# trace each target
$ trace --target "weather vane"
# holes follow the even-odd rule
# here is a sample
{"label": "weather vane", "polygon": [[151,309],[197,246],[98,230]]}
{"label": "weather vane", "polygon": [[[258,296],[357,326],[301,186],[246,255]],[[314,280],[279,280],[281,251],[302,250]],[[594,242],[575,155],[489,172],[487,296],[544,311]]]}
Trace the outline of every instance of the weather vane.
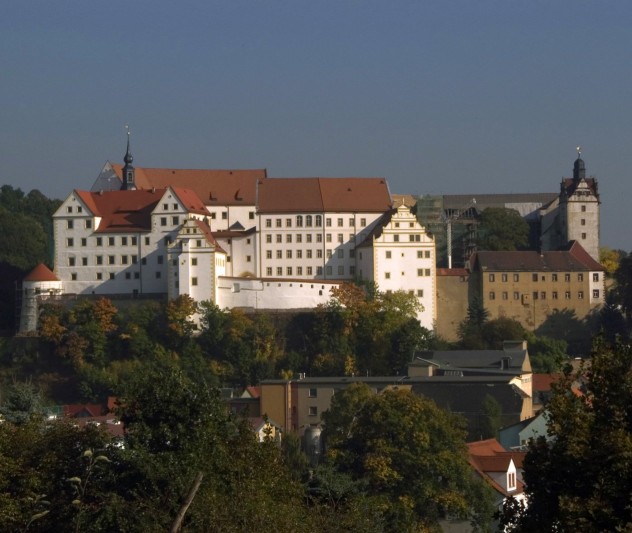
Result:
{"label": "weather vane", "polygon": [[128,137],[129,137],[131,133],[130,130],[129,125],[127,124],[125,124],[125,128],[127,132]]}
{"label": "weather vane", "polygon": [[582,151],[581,146],[577,146],[576,149],[578,154],[578,158],[581,158],[581,155]]}

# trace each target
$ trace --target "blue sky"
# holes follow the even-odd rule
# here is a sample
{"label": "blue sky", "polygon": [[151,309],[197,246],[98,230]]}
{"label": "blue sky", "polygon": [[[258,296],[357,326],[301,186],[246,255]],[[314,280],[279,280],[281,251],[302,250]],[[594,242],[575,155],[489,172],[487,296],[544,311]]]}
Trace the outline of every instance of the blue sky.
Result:
{"label": "blue sky", "polygon": [[588,173],[598,177],[602,200],[602,244],[632,251],[629,200],[632,194],[632,1],[455,1],[344,0],[242,1],[5,1],[0,4],[0,181],[29,191],[35,187],[50,196],[64,198],[72,188],[89,188],[105,160],[122,161],[125,143],[124,123],[130,123],[135,165],[184,168],[267,168],[270,176],[387,176],[392,192],[420,194],[518,192],[557,192],[561,177],[570,175],[577,145],[582,145]]}

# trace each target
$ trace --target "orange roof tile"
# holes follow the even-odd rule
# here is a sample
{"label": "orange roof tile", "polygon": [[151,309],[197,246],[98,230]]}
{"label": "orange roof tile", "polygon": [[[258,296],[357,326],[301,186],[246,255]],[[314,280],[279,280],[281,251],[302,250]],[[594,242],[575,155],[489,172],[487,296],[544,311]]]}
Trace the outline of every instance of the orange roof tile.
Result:
{"label": "orange roof tile", "polygon": [[[193,190],[206,205],[255,205],[257,181],[267,179],[267,171],[263,169],[241,170],[182,169],[154,168],[135,167],[135,181],[137,189],[165,188],[171,186],[181,187]],[[122,176],[122,165],[112,164],[112,168],[120,180]]]}
{"label": "orange roof tile", "polygon": [[46,281],[59,281],[55,274],[45,265],[42,263],[40,263],[28,273],[22,281],[31,281],[35,282]]}
{"label": "orange roof tile", "polygon": [[388,186],[384,178],[272,178],[259,182],[257,204],[260,213],[286,213],[303,212],[308,213],[331,212],[384,212],[390,210],[392,203]]}

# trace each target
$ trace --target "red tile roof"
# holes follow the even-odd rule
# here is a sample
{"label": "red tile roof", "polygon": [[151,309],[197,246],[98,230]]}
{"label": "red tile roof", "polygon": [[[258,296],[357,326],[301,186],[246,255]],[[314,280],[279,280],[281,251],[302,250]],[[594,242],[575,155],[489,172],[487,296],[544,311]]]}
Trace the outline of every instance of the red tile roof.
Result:
{"label": "red tile roof", "polygon": [[260,181],[258,187],[257,207],[260,213],[311,213],[334,212],[384,212],[391,209],[391,198],[385,178],[274,178]]}
{"label": "red tile roof", "polygon": [[516,468],[521,470],[526,452],[506,451],[496,439],[488,439],[486,440],[469,443],[467,445],[469,453],[468,459],[473,468],[499,492],[505,495],[518,494],[523,491],[523,484],[519,481],[516,482],[516,490],[506,491],[503,486],[494,481],[492,477],[486,474],[490,473],[507,472],[512,459]]}
{"label": "red tile roof", "polygon": [[23,281],[31,281],[35,282],[46,281],[60,281],[51,270],[47,266],[40,262],[36,267],[31,270],[26,276]]}
{"label": "red tile roof", "polygon": [[209,226],[204,222],[194,218],[194,222],[200,230],[205,237],[207,241],[211,244],[215,246],[216,250],[221,252],[226,253],[218,243],[214,237]]}
{"label": "red tile roof", "polygon": [[551,384],[559,380],[560,376],[557,374],[552,374],[534,373],[532,376],[532,387],[534,392],[546,392],[551,390]]}
{"label": "red tile roof", "polygon": [[478,268],[489,272],[502,271],[515,271],[538,272],[548,271],[555,272],[584,271],[604,271],[604,267],[591,257],[577,241],[571,241],[565,250],[539,252],[535,251],[480,251],[473,254],[470,263],[473,269]]}
{"label": "red tile roof", "polygon": [[[138,189],[149,189],[154,188],[163,189],[169,186],[176,186],[193,190],[206,205],[255,205],[257,182],[268,178],[266,169],[237,170],[183,169],[151,168],[135,167],[135,182]],[[111,165],[120,180],[122,176],[122,166],[117,164]]]}
{"label": "red tile roof", "polygon": [[[137,190],[92,192],[75,190],[75,193],[93,214],[102,218],[97,231],[98,233],[129,232],[151,231],[151,213],[162,198],[167,189],[150,189],[148,190]],[[203,203],[193,191],[173,186],[171,189],[187,210],[192,213],[210,215]]]}

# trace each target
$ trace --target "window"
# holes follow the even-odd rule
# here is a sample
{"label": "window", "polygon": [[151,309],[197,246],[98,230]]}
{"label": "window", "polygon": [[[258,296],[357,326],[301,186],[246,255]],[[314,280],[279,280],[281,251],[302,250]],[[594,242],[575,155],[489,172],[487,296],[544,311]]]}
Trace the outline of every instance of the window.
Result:
{"label": "window", "polygon": [[504,291],[502,293],[502,299],[504,300],[508,300],[508,292]]}
{"label": "window", "polygon": [[161,265],[164,261],[164,257],[162,255],[158,255],[157,258],[157,263]]}
{"label": "window", "polygon": [[339,227],[343,227],[343,218],[338,218],[337,221],[337,226]]}
{"label": "window", "polygon": [[417,297],[421,297],[420,298],[424,296],[424,292],[423,289],[418,289],[417,292]]}
{"label": "window", "polygon": [[67,213],[72,213],[72,206],[67,206]]}
{"label": "window", "polygon": [[[319,234],[316,234],[316,241],[317,243],[321,243],[323,241],[323,237],[321,233],[317,233]],[[308,242],[310,242],[309,239]]]}
{"label": "window", "polygon": [[301,243],[302,241],[302,234],[297,234],[296,237],[296,241],[297,243]]}
{"label": "window", "polygon": [[97,237],[96,240],[96,245],[100,247],[101,245],[102,247],[102,242],[103,242],[101,237]]}
{"label": "window", "polygon": [[131,257],[132,261],[132,264],[137,264],[138,260],[138,256],[136,255],[132,255]]}
{"label": "window", "polygon": [[508,280],[508,275],[506,273],[502,273],[504,274],[501,274],[501,281],[503,282],[507,282]]}
{"label": "window", "polygon": [[72,220],[67,220],[67,229],[73,229],[74,227],[74,221]]}
{"label": "window", "polygon": [[276,269],[276,273],[278,277],[282,276],[282,267],[277,267]]}
{"label": "window", "polygon": [[267,218],[265,221],[265,226],[268,228],[272,227],[272,222],[270,218]]}
{"label": "window", "polygon": [[272,259],[272,252],[271,250],[267,250],[266,253],[266,259]]}
{"label": "window", "polygon": [[127,255],[122,255],[121,258],[121,264],[125,265],[129,263],[128,262],[129,259]]}
{"label": "window", "polygon": [[332,266],[327,266],[326,269],[326,274],[328,275],[332,275]]}
{"label": "window", "polygon": [[571,295],[570,291],[565,291],[565,299],[567,300],[571,299]]}
{"label": "window", "polygon": [[489,274],[488,277],[489,282],[495,282],[495,275],[493,274]]}
{"label": "window", "polygon": [[581,239],[585,240],[587,238],[587,234],[586,233],[582,233],[581,235]]}
{"label": "window", "polygon": [[391,251],[386,251],[386,259],[391,259],[392,255]]}
{"label": "window", "polygon": [[326,225],[327,227],[331,227],[332,223],[332,219],[330,218],[326,218]]}
{"label": "window", "polygon": [[139,272],[134,272],[134,279],[139,279],[140,275]]}
{"label": "window", "polygon": [[344,258],[344,250],[342,249],[338,249],[337,252],[337,257],[340,259]]}
{"label": "window", "polygon": [[178,225],[179,223],[179,217],[177,216],[173,216],[172,219],[172,224],[174,225]]}
{"label": "window", "polygon": [[290,266],[286,268],[286,271],[288,276],[292,276],[292,267]]}
{"label": "window", "polygon": [[584,292],[582,291],[578,291],[578,299],[582,300],[584,297]]}
{"label": "window", "polygon": [[327,258],[331,258],[332,256],[332,251],[331,249],[327,249],[326,252],[326,256]]}
{"label": "window", "polygon": [[532,280],[533,282],[537,282],[538,280],[538,275],[539,274],[536,273],[532,274]]}
{"label": "window", "polygon": [[312,398],[316,398],[317,396],[317,389],[315,388],[310,388],[308,394],[309,397]]}
{"label": "window", "polygon": [[125,279],[131,279],[131,274],[130,272],[126,272],[125,275]]}
{"label": "window", "polygon": [[254,220],[255,218],[255,212],[251,211],[249,213],[249,218],[250,220]]}
{"label": "window", "polygon": [[344,275],[344,266],[340,265],[338,267],[338,275]]}
{"label": "window", "polygon": [[96,258],[96,264],[98,265],[102,265],[103,263],[103,256],[99,255],[97,255]]}
{"label": "window", "polygon": [[113,255],[109,255],[108,258],[108,264],[110,265],[114,265],[115,263],[115,256]]}
{"label": "window", "polygon": [[515,490],[516,488],[516,475],[514,472],[510,472],[509,474],[508,472],[508,490]]}
{"label": "window", "polygon": [[212,212],[211,215],[211,219],[214,220],[216,219],[216,212]]}
{"label": "window", "polygon": [[145,237],[145,245],[149,245],[150,243],[150,237]]}
{"label": "window", "polygon": [[344,239],[343,234],[339,234],[338,233],[337,238],[338,243],[343,243],[344,241]]}
{"label": "window", "polygon": [[167,224],[167,217],[160,217],[160,225],[162,226],[166,226]]}
{"label": "window", "polygon": [[272,235],[268,234],[267,236],[266,234],[266,243],[271,243],[272,241]]}
{"label": "window", "polygon": [[281,234],[277,234],[276,237],[276,241],[277,243],[281,243],[282,241],[282,236]]}
{"label": "window", "polygon": [[551,279],[553,282],[557,282],[558,281],[558,277],[557,273],[552,273],[551,275]]}
{"label": "window", "polygon": [[282,250],[277,250],[276,253],[276,258],[278,259],[282,259]]}
{"label": "window", "polygon": [[355,224],[354,218],[349,218],[349,226],[354,228]]}
{"label": "window", "polygon": [[197,286],[198,284],[198,278],[196,277],[192,277],[191,280],[191,285],[193,286]]}
{"label": "window", "polygon": [[66,243],[67,243],[67,247],[73,247],[74,245],[74,239],[72,238],[67,238]]}
{"label": "window", "polygon": [[362,227],[366,226],[366,218],[361,218],[360,220],[360,224]]}
{"label": "window", "polygon": [[113,237],[108,237],[108,246],[115,246],[115,238]]}
{"label": "window", "polygon": [[418,252],[417,250],[417,258],[419,259],[423,258],[423,251],[419,250]]}
{"label": "window", "polygon": [[312,241],[312,236],[311,234],[307,234],[306,237],[306,241],[307,243],[311,243]]}
{"label": "window", "polygon": [[103,278],[103,276],[101,272],[97,272],[99,273],[96,273],[96,279],[98,280],[102,280]]}
{"label": "window", "polygon": [[144,256],[141,260],[141,264],[144,265],[148,264],[147,263],[147,258],[145,257]]}
{"label": "window", "polygon": [[430,257],[431,259],[431,252],[429,250],[425,250],[427,251],[424,251],[424,257],[429,259]]}
{"label": "window", "polygon": [[322,216],[320,215],[316,215],[315,219],[316,223],[316,227],[322,227]]}
{"label": "window", "polygon": [[355,275],[355,266],[350,266],[349,269],[349,274],[351,275]]}
{"label": "window", "polygon": [[302,227],[303,225],[303,216],[301,215],[297,215],[296,220],[296,226],[298,227]]}
{"label": "window", "polygon": [[519,275],[518,273],[514,273],[513,276],[513,281],[515,282],[519,282]]}
{"label": "window", "polygon": [[292,241],[292,236],[291,234],[287,234],[286,237],[286,241],[287,243],[291,243]]}
{"label": "window", "polygon": [[121,245],[123,246],[127,246],[128,242],[128,241],[127,237],[121,237]]}
{"label": "window", "polygon": [[115,273],[109,273],[109,278],[110,280],[114,280],[115,278]]}
{"label": "window", "polygon": [[286,258],[288,259],[292,259],[292,250],[286,250]]}
{"label": "window", "polygon": [[267,267],[266,270],[266,275],[268,276],[272,276],[272,267]]}
{"label": "window", "polygon": [[298,259],[302,259],[302,249],[301,251],[300,249],[296,251],[296,258]]}
{"label": "window", "polygon": [[513,299],[515,300],[519,300],[520,298],[520,293],[516,291],[514,291],[513,294]]}
{"label": "window", "polygon": [[350,249],[349,252],[349,256],[350,258],[354,258],[355,256],[355,249]]}
{"label": "window", "polygon": [[137,244],[137,238],[136,236],[132,236],[131,239],[131,245],[136,246]]}
{"label": "window", "polygon": [[430,273],[430,269],[425,269],[424,272],[425,272],[425,276],[429,276],[431,275]]}
{"label": "window", "polygon": [[546,292],[542,291],[540,294],[540,298],[541,300],[545,300],[546,298]]}
{"label": "window", "polygon": [[169,209],[168,204],[169,203],[163,203],[163,210],[167,210]]}
{"label": "window", "polygon": [[490,291],[489,294],[489,300],[495,300],[495,293],[494,291]]}
{"label": "window", "polygon": [[196,259],[195,257],[191,259],[191,265],[193,266],[197,266],[198,262],[197,257]]}
{"label": "window", "polygon": [[[313,218],[312,215],[306,215],[305,220],[305,222],[307,227],[311,227],[312,225]],[[318,215],[317,217],[317,223],[318,221]],[[318,223],[317,224],[318,226]]]}
{"label": "window", "polygon": [[424,275],[424,269],[417,269],[417,276],[421,276],[420,277]]}
{"label": "window", "polygon": [[286,221],[286,227],[292,227],[292,220],[291,218],[287,218]]}
{"label": "window", "polygon": [[311,249],[307,249],[306,252],[306,257],[309,259],[313,258],[312,257],[312,251]]}
{"label": "window", "polygon": [[323,268],[322,266],[318,266],[317,269],[317,271],[316,275],[321,276],[323,273]]}
{"label": "window", "polygon": [[598,282],[599,280],[599,273],[593,273],[593,282]]}
{"label": "window", "polygon": [[298,268],[297,266],[297,274],[298,276],[302,276],[303,274],[303,268],[299,266]]}
{"label": "window", "polygon": [[584,212],[586,212],[586,205],[582,205],[581,207],[581,211]]}
{"label": "window", "polygon": [[276,227],[278,228],[282,227],[282,218],[281,220],[280,218],[275,220]]}
{"label": "window", "polygon": [[553,291],[552,294],[552,298],[553,300],[557,300],[558,298],[558,293],[557,291]]}
{"label": "window", "polygon": [[570,282],[571,275],[569,274],[571,273],[566,273],[565,276],[565,282]]}
{"label": "window", "polygon": [[328,233],[327,235],[326,233],[326,242],[330,243],[331,241],[332,243],[332,234]]}
{"label": "window", "polygon": [[68,265],[72,267],[73,266],[75,266],[75,258],[73,257],[69,257],[68,260]]}
{"label": "window", "polygon": [[227,217],[227,212],[223,212],[221,213],[222,217],[222,220],[227,220],[228,216]]}
{"label": "window", "polygon": [[538,298],[538,293],[539,292],[535,291],[533,293],[533,300],[537,300]]}
{"label": "window", "polygon": [[317,416],[318,412],[317,411],[317,407],[315,406],[310,406],[309,409],[309,416]]}
{"label": "window", "polygon": [[85,228],[87,229],[91,229],[92,227],[92,220],[85,220]]}
{"label": "window", "polygon": [[76,281],[77,279],[77,274],[75,273],[71,273],[71,279],[72,281]]}
{"label": "window", "polygon": [[586,221],[585,219],[581,219],[581,222],[580,222],[582,226],[585,226],[586,225]]}
{"label": "window", "polygon": [[307,275],[311,276],[312,274],[313,276],[313,267],[309,266],[307,268]]}
{"label": "window", "polygon": [[323,253],[322,249],[317,249],[316,254],[317,258],[321,258],[323,257]]}
{"label": "window", "polygon": [[583,278],[583,273],[578,273],[577,278],[579,282],[583,281],[584,277]]}

